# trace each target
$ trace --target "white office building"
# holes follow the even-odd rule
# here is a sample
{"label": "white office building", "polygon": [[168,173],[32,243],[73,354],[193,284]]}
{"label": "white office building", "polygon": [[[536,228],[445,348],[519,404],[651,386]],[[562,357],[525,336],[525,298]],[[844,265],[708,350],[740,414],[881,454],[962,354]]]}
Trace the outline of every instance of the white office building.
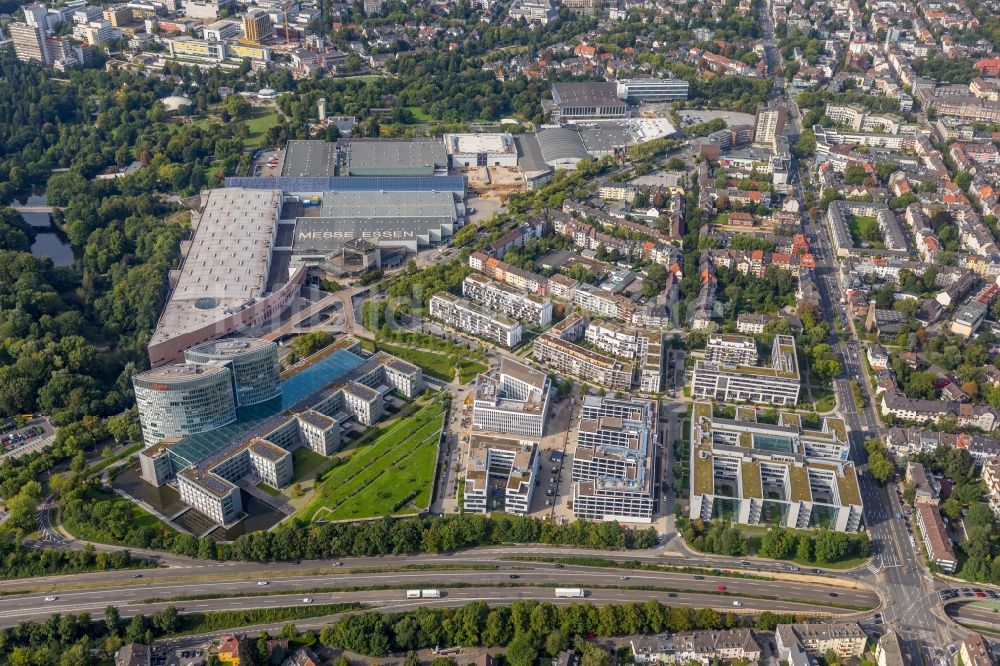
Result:
{"label": "white office building", "polygon": [[755,407],[736,407],[735,419],[715,417],[711,402],[695,403],[691,435],[690,518],[708,520],[720,517],[740,524],[781,526],[802,529],[822,527],[838,531],[852,532],[859,530],[863,506],[853,463],[849,459],[849,445],[846,426],[841,418],[825,417],[816,430],[804,426],[800,414],[780,413],[777,424],[758,423]]}
{"label": "white office building", "polygon": [[692,383],[692,396],[696,399],[708,399],[726,402],[752,402],[791,406],[797,404],[800,388],[800,379],[794,339],[790,336],[777,335],[772,350],[771,366],[743,365],[704,360],[696,360]]}
{"label": "white office building", "polygon": [[640,78],[638,79],[623,79],[617,81],[617,98],[633,103],[642,102],[659,102],[679,100],[687,100],[689,91],[689,82],[680,79]]}
{"label": "white office building", "polygon": [[463,491],[463,511],[471,513],[488,513],[494,511],[502,511],[518,515],[526,515],[529,511],[539,464],[538,445],[534,442],[476,433],[471,435]]}
{"label": "white office building", "polygon": [[542,437],[549,404],[550,380],[546,374],[507,357],[502,357],[500,367],[496,377],[480,374],[477,379],[473,408],[473,427],[478,430],[531,437]]}
{"label": "white office building", "polygon": [[647,523],[652,522],[655,488],[656,446],[658,442],[656,401],[637,399],[617,399],[587,395],[583,400],[572,470],[572,506],[576,517],[581,519]]}

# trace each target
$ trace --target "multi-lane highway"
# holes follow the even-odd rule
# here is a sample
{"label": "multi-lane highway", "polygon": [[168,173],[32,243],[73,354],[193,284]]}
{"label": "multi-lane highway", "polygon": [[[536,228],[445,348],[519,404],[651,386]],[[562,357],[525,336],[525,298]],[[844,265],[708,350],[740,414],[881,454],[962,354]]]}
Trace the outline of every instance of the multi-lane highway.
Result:
{"label": "multi-lane highway", "polygon": [[[406,588],[439,588],[447,594],[438,604],[457,604],[480,598],[499,604],[518,599],[554,599],[553,587],[581,587],[588,590],[587,601],[616,602],[657,599],[666,603],[740,611],[767,610],[831,616],[853,615],[878,608],[881,602],[875,591],[852,580],[784,574],[782,580],[618,568],[603,568],[501,559],[501,554],[514,555],[510,550],[494,549],[453,556],[426,556],[348,559],[337,566],[322,566],[317,563],[265,565],[229,563],[147,570],[138,579],[135,572],[108,572],[5,582],[0,587],[0,626],[9,626],[24,620],[43,620],[53,613],[99,612],[109,604],[118,606],[123,615],[155,612],[172,602],[189,612],[297,605],[307,596],[316,604],[355,601],[372,605],[394,605],[404,598]],[[413,568],[434,566],[455,568]]]}

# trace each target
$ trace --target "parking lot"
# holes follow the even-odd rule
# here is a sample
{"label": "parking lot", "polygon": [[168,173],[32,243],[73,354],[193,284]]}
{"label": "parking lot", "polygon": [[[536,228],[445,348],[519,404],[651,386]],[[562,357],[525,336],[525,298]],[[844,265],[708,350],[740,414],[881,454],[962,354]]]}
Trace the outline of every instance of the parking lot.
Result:
{"label": "parking lot", "polygon": [[284,150],[264,150],[255,155],[250,169],[251,175],[259,177],[276,177],[281,175],[284,154]]}
{"label": "parking lot", "polygon": [[169,646],[154,646],[153,649],[151,663],[155,666],[204,666],[208,663],[207,650],[203,648],[176,649]]}
{"label": "parking lot", "polygon": [[0,445],[2,445],[2,452],[0,458],[17,458],[28,453],[37,451],[49,445],[53,440],[55,432],[53,428],[46,419],[38,418],[29,421],[27,425],[19,429],[9,429],[0,434]]}

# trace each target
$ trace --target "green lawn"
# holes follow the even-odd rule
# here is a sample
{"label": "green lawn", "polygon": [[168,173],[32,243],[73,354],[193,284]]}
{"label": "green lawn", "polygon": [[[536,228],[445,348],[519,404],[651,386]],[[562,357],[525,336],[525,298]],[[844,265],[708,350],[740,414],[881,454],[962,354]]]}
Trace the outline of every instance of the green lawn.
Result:
{"label": "green lawn", "polygon": [[360,446],[350,451],[346,462],[331,469],[321,476],[317,485],[317,495],[300,513],[300,517],[309,520],[320,518],[334,520],[363,518],[386,515],[396,512],[410,513],[405,507],[395,508],[397,504],[411,497],[420,507],[427,504],[434,473],[434,461],[443,420],[445,407],[443,403],[435,401],[411,417],[400,419],[371,443]]}
{"label": "green lawn", "polygon": [[815,408],[817,412],[828,412],[833,410],[836,406],[835,396],[831,393],[819,398],[815,403]]}
{"label": "green lawn", "polygon": [[278,113],[274,108],[260,107],[254,107],[246,121],[250,132],[249,136],[244,141],[244,147],[255,148],[261,146],[266,132],[272,127],[280,124],[280,118]]}
{"label": "green lawn", "polygon": [[873,247],[878,248],[884,247],[884,237],[877,218],[864,216],[848,216],[848,225],[854,241],[858,246],[862,242],[866,242]]}
{"label": "green lawn", "polygon": [[436,119],[432,116],[425,112],[418,106],[405,107],[412,113],[413,117],[416,122],[430,122]]}
{"label": "green lawn", "polygon": [[258,483],[256,487],[269,495],[273,496],[277,496],[281,494],[279,490],[274,488],[263,481]]}
{"label": "green lawn", "polygon": [[[455,368],[449,359],[449,355],[436,352],[414,349],[381,343],[377,343],[378,348],[405,360],[420,366],[428,374],[437,379],[447,382],[453,381]],[[479,373],[486,372],[487,366],[481,362],[468,359],[461,359],[458,365],[459,381],[464,384],[471,380]]]}
{"label": "green lawn", "polygon": [[330,464],[330,460],[306,447],[302,446],[293,452],[293,463],[294,475],[292,481],[294,483],[302,481],[303,479],[311,477],[315,471],[324,468]]}

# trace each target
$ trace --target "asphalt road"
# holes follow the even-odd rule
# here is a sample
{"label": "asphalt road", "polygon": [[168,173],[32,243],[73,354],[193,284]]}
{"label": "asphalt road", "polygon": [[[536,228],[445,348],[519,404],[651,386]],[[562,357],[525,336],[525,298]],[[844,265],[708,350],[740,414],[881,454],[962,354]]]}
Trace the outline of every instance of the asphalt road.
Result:
{"label": "asphalt road", "polygon": [[[0,626],[10,626],[24,620],[43,620],[53,613],[100,613],[107,604],[117,605],[124,615],[153,612],[170,604],[170,599],[198,595],[248,595],[241,597],[175,602],[187,612],[298,605],[306,595],[318,604],[351,601],[394,607],[405,600],[405,588],[436,588],[446,590],[443,600],[421,600],[418,605],[459,603],[480,599],[499,604],[526,598],[554,600],[554,587],[581,587],[588,590],[588,600],[598,602],[656,599],[669,603],[712,607],[728,610],[765,610],[842,615],[856,611],[826,605],[831,604],[876,608],[880,603],[878,595],[872,590],[843,588],[820,582],[769,581],[709,575],[698,581],[690,574],[567,566],[560,568],[548,563],[495,561],[501,571],[467,570],[367,571],[346,566],[327,573],[292,575],[291,567],[270,570],[266,586],[260,586],[257,579],[233,568],[234,577],[215,570],[207,577],[195,568],[184,570],[170,569],[145,573],[142,579],[98,579],[94,576],[68,576],[53,580],[45,591],[0,597]],[[325,592],[311,592],[321,588],[389,587],[396,589]],[[657,590],[628,589],[654,586]],[[44,601],[45,596],[57,596],[52,602]],[[670,590],[676,590],[676,597],[669,597]]]}
{"label": "asphalt road", "polygon": [[946,608],[948,615],[956,620],[969,625],[973,625],[981,627],[992,627],[996,632],[1000,633],[1000,609],[994,609],[975,605],[968,603],[951,604]]}
{"label": "asphalt road", "polygon": [[[874,412],[875,405],[859,350],[837,339],[833,345],[842,365],[842,376],[834,381],[839,411],[848,424],[852,458],[859,472],[859,483],[864,506],[864,521],[873,543],[873,560],[869,573],[862,578],[885,593],[887,608],[884,615],[887,625],[897,630],[904,639],[910,642],[909,651],[917,660],[917,664],[932,664],[932,649],[948,643],[954,638],[954,627],[933,611],[938,607],[934,580],[922,565],[922,554],[910,544],[908,531],[904,520],[895,517],[902,510],[895,492],[885,487],[878,486],[867,471],[867,456],[862,444],[867,438],[874,437],[883,441],[886,433]],[[829,234],[821,214],[818,224],[804,223],[806,233],[819,251],[815,275],[822,302],[822,308],[832,327],[834,314],[844,311]],[[856,407],[850,382],[856,379],[868,398],[866,407],[860,411]],[[857,340],[852,329],[850,339]]]}
{"label": "asphalt road", "polygon": [[[133,572],[107,572],[4,582],[0,586],[0,626],[9,626],[24,620],[43,620],[53,613],[101,612],[109,603],[118,606],[125,615],[154,612],[174,599],[199,595],[261,595],[222,599],[175,602],[187,611],[201,611],[295,605],[308,595],[316,603],[355,601],[377,605],[395,604],[405,597],[405,588],[435,588],[447,590],[445,599],[421,602],[445,604],[480,599],[502,604],[517,599],[554,599],[554,587],[582,587],[590,592],[590,601],[633,601],[653,598],[672,603],[735,610],[734,600],[743,603],[739,610],[776,610],[841,614],[853,612],[826,605],[831,604],[875,608],[881,603],[877,593],[869,589],[851,589],[852,581],[796,582],[748,579],[708,575],[697,581],[693,574],[570,566],[561,567],[543,562],[516,562],[497,559],[495,551],[482,550],[460,556],[428,556],[348,559],[340,566],[321,567],[320,563],[267,565],[236,563],[208,563],[198,566],[145,570],[138,579]],[[457,567],[473,565],[480,568],[397,570],[405,565],[425,565],[432,562]],[[312,592],[308,590],[363,587],[395,588],[362,591]],[[660,590],[621,589],[656,586]],[[44,602],[45,596],[57,596],[54,601]],[[268,586],[258,586],[258,580],[267,580]],[[493,570],[482,570],[483,565],[498,567]],[[717,589],[721,584],[728,588],[722,593]],[[667,596],[672,589],[678,596]]]}

